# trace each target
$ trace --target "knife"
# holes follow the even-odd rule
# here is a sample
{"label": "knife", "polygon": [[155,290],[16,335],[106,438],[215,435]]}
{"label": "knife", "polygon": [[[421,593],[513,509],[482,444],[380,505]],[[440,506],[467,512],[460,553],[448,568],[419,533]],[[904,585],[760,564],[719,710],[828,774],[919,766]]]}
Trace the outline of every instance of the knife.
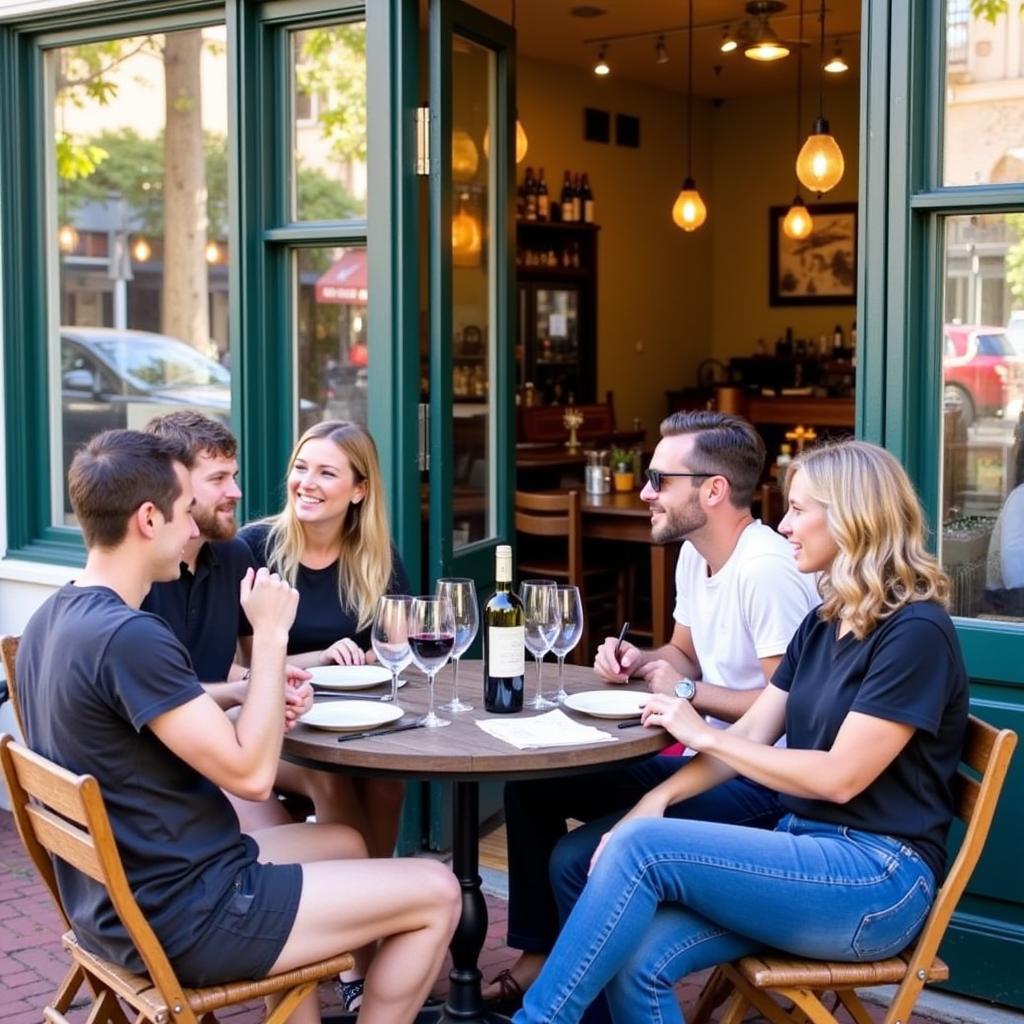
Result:
{"label": "knife", "polygon": [[337,737],[337,742],[344,742],[394,734],[403,731],[425,727],[426,721],[424,717],[389,728],[381,728],[352,733],[343,734]]}
{"label": "knife", "polygon": [[336,700],[390,701],[390,694],[380,695],[374,695],[361,693],[343,692],[313,687],[314,697]]}

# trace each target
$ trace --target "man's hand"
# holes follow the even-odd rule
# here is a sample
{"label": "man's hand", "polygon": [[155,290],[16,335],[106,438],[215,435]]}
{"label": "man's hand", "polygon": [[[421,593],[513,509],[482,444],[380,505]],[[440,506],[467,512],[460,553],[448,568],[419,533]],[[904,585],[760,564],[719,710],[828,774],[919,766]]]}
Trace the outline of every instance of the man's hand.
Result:
{"label": "man's hand", "polygon": [[290,731],[295,727],[299,718],[307,712],[313,705],[314,696],[312,686],[309,681],[311,674],[306,670],[296,666],[288,664],[286,668],[285,697],[285,730]]}
{"label": "man's hand", "polygon": [[255,632],[282,630],[287,638],[287,633],[293,623],[298,605],[298,591],[277,575],[264,567],[258,570],[248,569],[240,587],[240,604]]}
{"label": "man's hand", "polygon": [[701,750],[706,739],[714,730],[693,707],[690,701],[658,693],[653,696],[642,709],[641,720],[643,725],[657,725],[663,727],[680,742],[694,750]]}
{"label": "man's hand", "polygon": [[320,664],[362,665],[366,663],[366,654],[352,638],[342,638],[320,653]]}
{"label": "man's hand", "polygon": [[[607,637],[599,648],[594,663],[595,672],[602,678],[612,683],[627,683],[631,675],[639,673],[644,663],[644,652],[627,641],[623,641],[620,648],[618,637]],[[620,649],[616,658],[616,648]]]}
{"label": "man's hand", "polygon": [[588,870],[588,875],[592,873],[609,840],[617,828],[627,821],[639,818],[648,818],[663,817],[667,805],[664,799],[656,789],[647,794],[611,829],[603,835],[591,858]]}
{"label": "man's hand", "polygon": [[656,659],[645,664],[636,672],[647,684],[648,689],[653,693],[660,693],[673,696],[675,684],[682,678],[678,669],[666,660],[662,659]]}

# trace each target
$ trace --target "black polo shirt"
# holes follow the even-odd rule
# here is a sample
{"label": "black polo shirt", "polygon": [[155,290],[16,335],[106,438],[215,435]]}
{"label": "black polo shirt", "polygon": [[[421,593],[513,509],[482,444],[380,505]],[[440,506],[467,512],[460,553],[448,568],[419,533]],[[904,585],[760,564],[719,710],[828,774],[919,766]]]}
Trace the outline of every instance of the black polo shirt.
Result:
{"label": "black polo shirt", "polygon": [[249,546],[237,537],[231,540],[205,543],[198,554],[194,573],[182,562],[179,580],[154,583],[140,608],[161,617],[189,652],[197,678],[205,682],[223,682],[235,657],[238,637],[252,635],[252,629],[239,603],[239,584],[248,569],[256,566]]}

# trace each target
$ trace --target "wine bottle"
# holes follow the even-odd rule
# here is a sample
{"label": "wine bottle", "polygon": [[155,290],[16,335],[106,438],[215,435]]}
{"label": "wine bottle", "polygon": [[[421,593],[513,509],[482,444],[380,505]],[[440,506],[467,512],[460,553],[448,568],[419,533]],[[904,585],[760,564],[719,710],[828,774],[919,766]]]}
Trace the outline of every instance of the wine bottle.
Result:
{"label": "wine bottle", "polygon": [[550,203],[548,187],[546,183],[544,170],[542,166],[539,170],[539,175],[537,183],[537,219],[540,221],[548,221],[550,218]]}
{"label": "wine bottle", "polygon": [[573,214],[572,221],[577,222],[582,222],[582,201],[580,179],[579,173],[573,175],[572,190],[572,204]]}
{"label": "wine bottle", "polygon": [[571,175],[567,169],[564,173],[563,185],[561,192],[561,207],[562,221],[568,223],[573,222],[573,201]]}
{"label": "wine bottle", "polygon": [[583,221],[586,223],[593,223],[595,218],[595,207],[593,194],[589,182],[588,173],[583,173],[582,178],[581,191],[583,207]]}
{"label": "wine bottle", "polygon": [[506,544],[496,547],[496,591],[487,603],[483,611],[484,637],[484,695],[485,709],[492,713],[511,713],[520,711],[523,706],[525,665],[524,612],[522,603],[512,590],[512,548]]}
{"label": "wine bottle", "polygon": [[526,171],[524,186],[525,198],[525,216],[527,221],[536,221],[538,204],[537,190],[532,167],[528,167]]}

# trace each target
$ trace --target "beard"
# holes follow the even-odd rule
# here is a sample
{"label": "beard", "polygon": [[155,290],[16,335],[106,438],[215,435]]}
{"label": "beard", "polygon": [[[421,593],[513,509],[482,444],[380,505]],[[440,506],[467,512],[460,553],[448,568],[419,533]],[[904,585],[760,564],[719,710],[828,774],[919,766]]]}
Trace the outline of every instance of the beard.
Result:
{"label": "beard", "polygon": [[233,539],[237,531],[237,523],[233,514],[235,505],[231,506],[232,516],[230,521],[217,514],[227,510],[227,505],[219,508],[196,505],[192,511],[192,516],[203,537],[211,541],[221,541]]}
{"label": "beard", "polygon": [[685,540],[698,530],[704,527],[707,521],[707,516],[700,504],[699,492],[695,490],[690,500],[682,507],[664,510],[665,519],[659,527],[652,527],[652,541],[661,544]]}

